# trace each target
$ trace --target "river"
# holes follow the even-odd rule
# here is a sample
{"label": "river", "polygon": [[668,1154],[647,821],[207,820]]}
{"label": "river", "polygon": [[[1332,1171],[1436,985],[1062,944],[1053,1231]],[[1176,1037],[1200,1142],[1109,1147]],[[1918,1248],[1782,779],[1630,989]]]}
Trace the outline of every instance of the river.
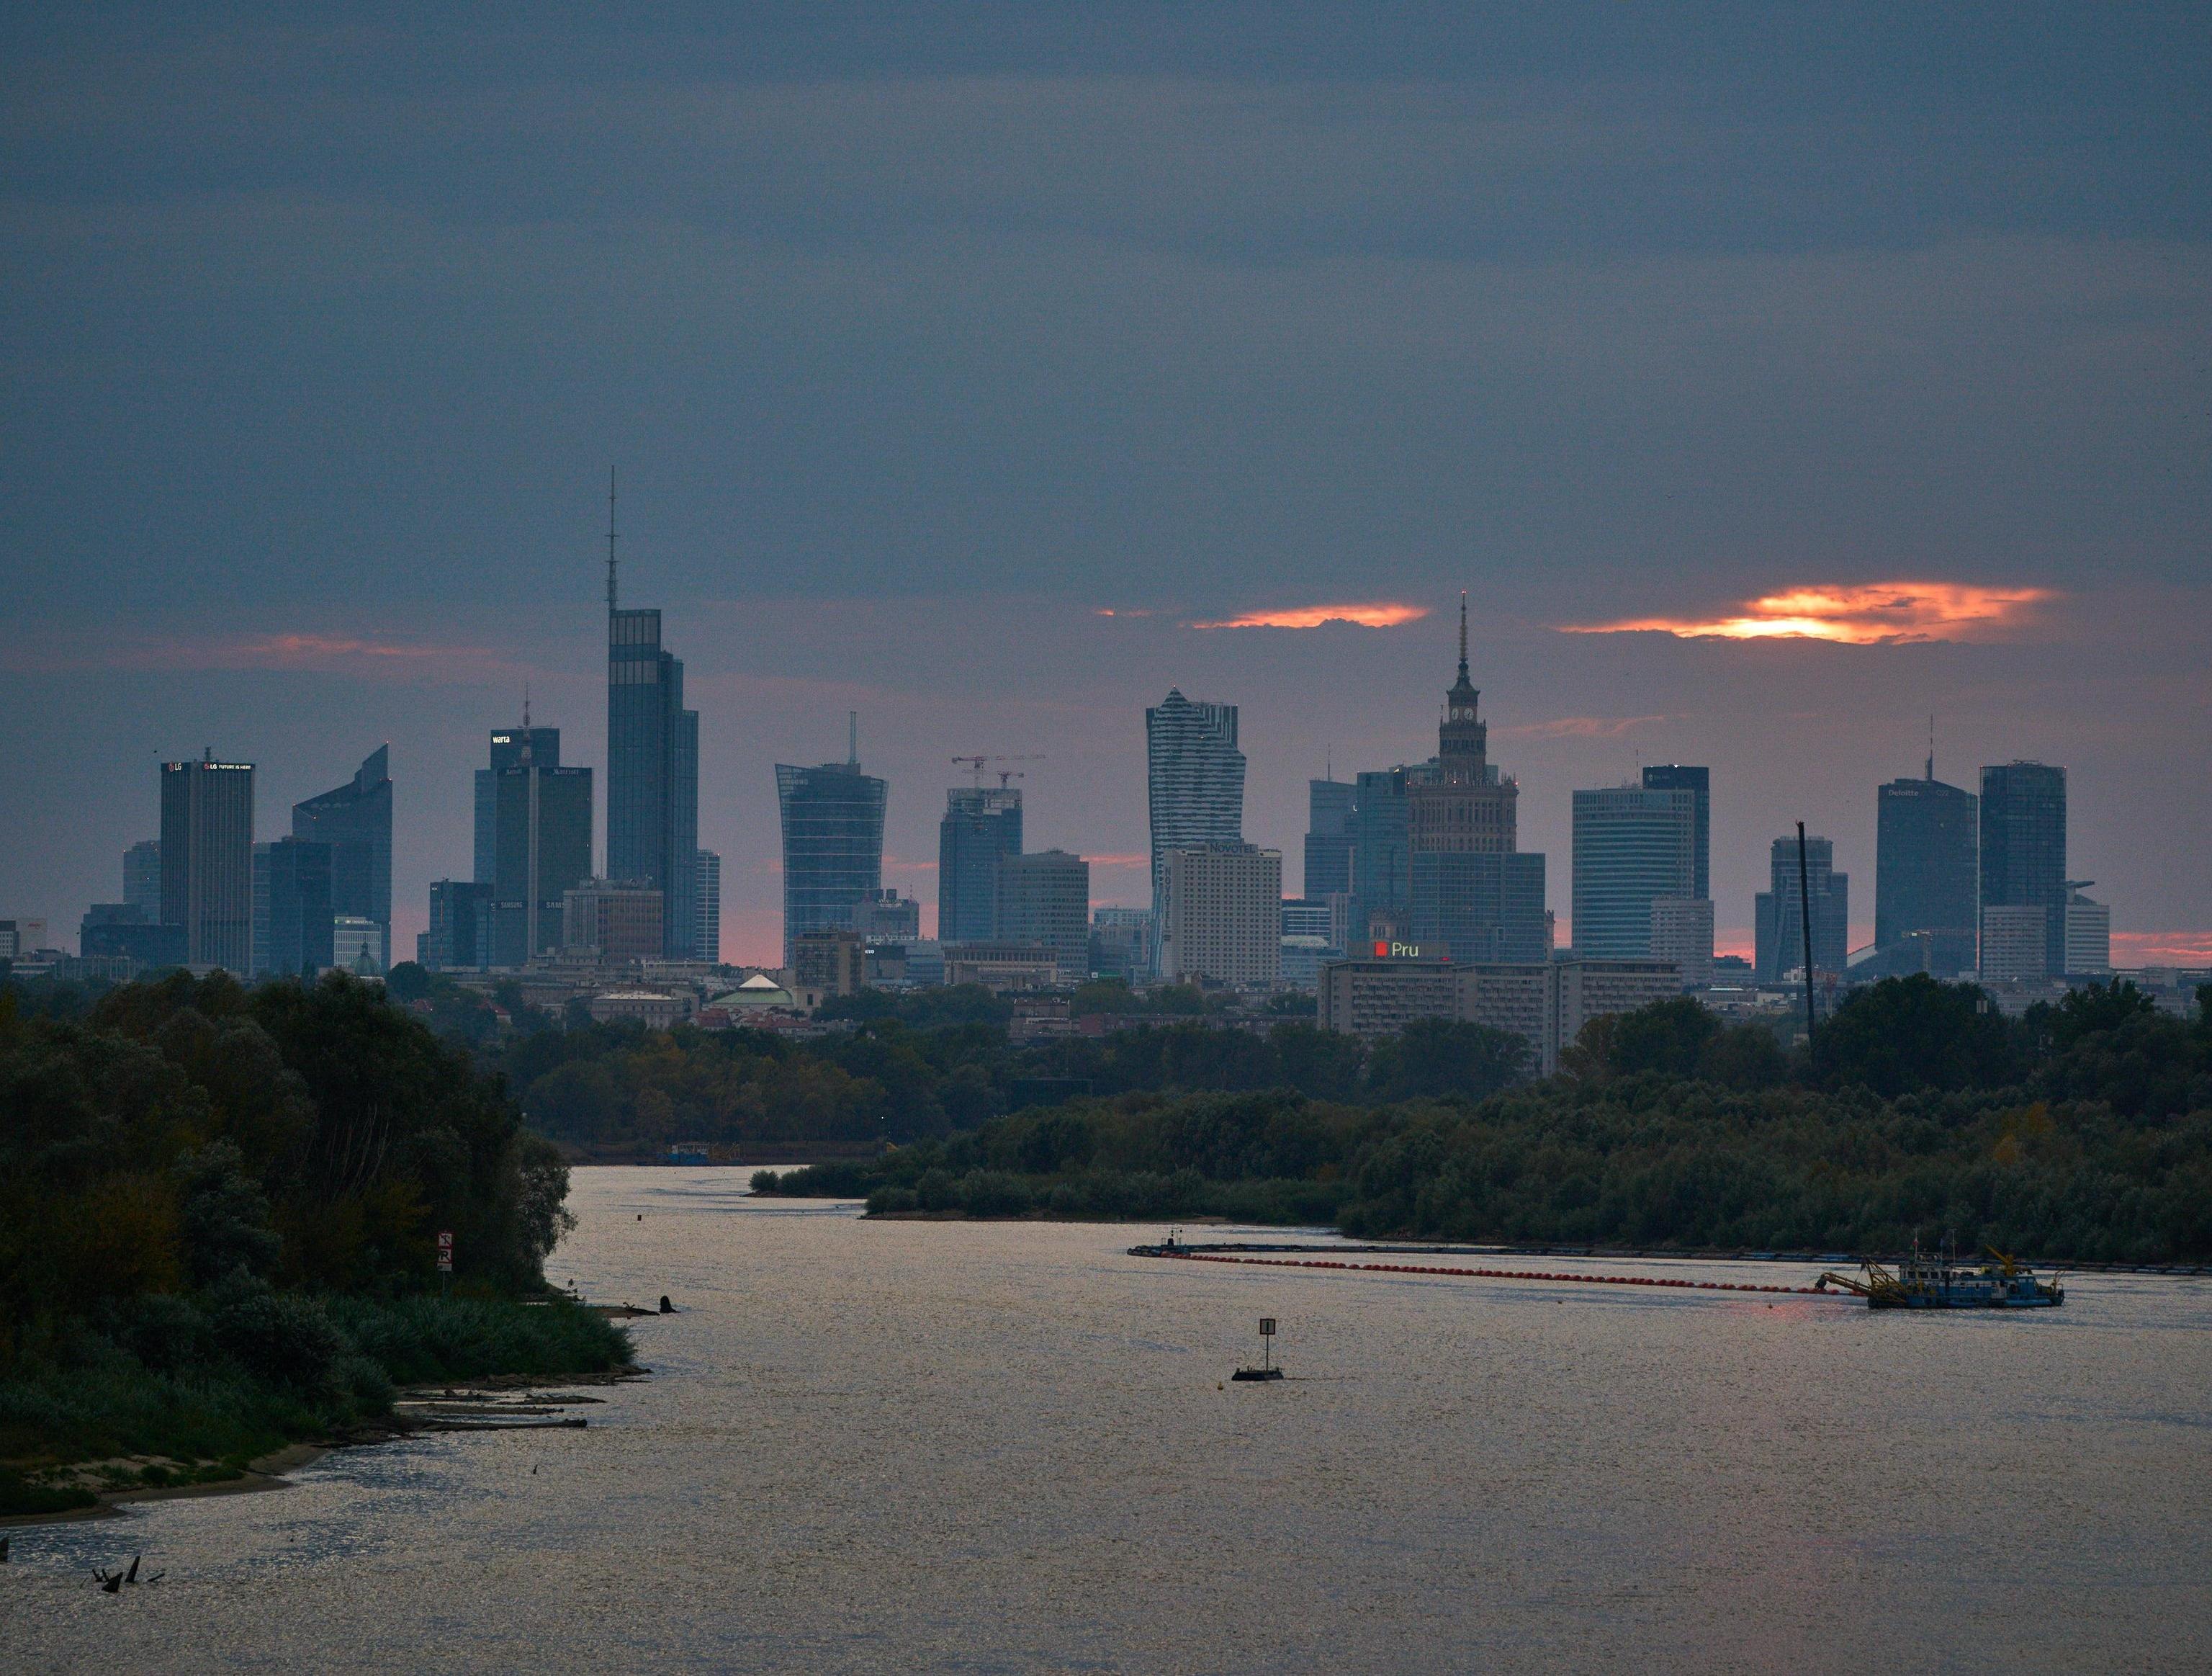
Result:
{"label": "river", "polygon": [[[123,1518],[18,1529],[0,1582],[0,1667],[9,1671],[1048,1671],[1125,1672],[2206,1670],[2212,1659],[2212,1283],[2082,1276],[2059,1311],[1917,1317],[1819,1299],[1161,1263],[1123,1254],[1156,1228],[865,1221],[850,1207],[750,1198],[738,1170],[580,1169],[571,1200],[580,1221],[549,1268],[594,1299],[680,1305],[634,1328],[651,1380],[602,1391],[588,1430],[429,1436],[324,1456],[279,1492],[144,1503]],[[1811,1267],[1548,1262],[1540,1266],[1805,1283]],[[1284,1383],[1226,1383],[1273,1315]],[[165,1581],[110,1597],[88,1572],[138,1551]]]}

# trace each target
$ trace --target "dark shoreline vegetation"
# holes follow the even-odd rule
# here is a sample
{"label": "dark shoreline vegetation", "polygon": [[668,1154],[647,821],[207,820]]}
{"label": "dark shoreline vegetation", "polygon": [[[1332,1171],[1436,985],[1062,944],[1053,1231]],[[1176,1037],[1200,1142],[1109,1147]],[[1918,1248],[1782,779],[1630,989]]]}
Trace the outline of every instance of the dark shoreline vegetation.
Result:
{"label": "dark shoreline vegetation", "polygon": [[[369,985],[343,976],[247,990],[221,974],[198,981],[182,974],[108,990],[67,1017],[30,1015],[15,986],[0,987],[0,1514],[51,1514],[93,1503],[95,1489],[222,1482],[284,1443],[344,1438],[389,1415],[397,1386],[509,1374],[553,1376],[611,1370],[629,1362],[628,1338],[598,1315],[548,1291],[542,1263],[566,1227],[567,1168],[550,1143],[529,1133],[499,1080]],[[453,1231],[456,1270],[447,1283],[435,1271],[435,1233]]]}
{"label": "dark shoreline vegetation", "polygon": [[1551,1080],[1515,1082],[1510,1041],[1471,1025],[1417,1025],[1370,1055],[1363,1075],[1324,1097],[1291,1085],[1230,1092],[1161,1088],[999,1115],[970,1131],[918,1140],[872,1160],[756,1174],[757,1191],[866,1199],[872,1213],[1150,1220],[1209,1216],[1270,1224],[1331,1224],[1355,1236],[1651,1247],[1888,1251],[1948,1237],[2052,1260],[2167,1263],[2212,1254],[2212,993],[2201,990],[2197,1020],[2169,1018],[2129,984],[2094,986],[2010,1023],[1973,988],[1918,978],[1887,981],[1852,994],[1825,1027],[1815,1056],[1754,1026],[1728,1027],[1688,998],[1592,1022]]}

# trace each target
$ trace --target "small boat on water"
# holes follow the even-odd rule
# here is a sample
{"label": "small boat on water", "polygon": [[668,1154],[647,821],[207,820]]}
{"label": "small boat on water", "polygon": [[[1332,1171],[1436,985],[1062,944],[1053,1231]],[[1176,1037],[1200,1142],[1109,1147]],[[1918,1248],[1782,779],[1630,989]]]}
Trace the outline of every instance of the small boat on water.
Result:
{"label": "small boat on water", "polygon": [[2045,1281],[2008,1254],[1990,1251],[1986,1261],[1961,1265],[1951,1257],[1916,1252],[1893,1271],[1871,1259],[1863,1263],[1863,1278],[1830,1272],[1821,1275],[1814,1289],[1825,1290],[1832,1285],[1864,1298],[1872,1308],[2004,1308],[2057,1307],[2064,1301],[2064,1288],[2055,1281]]}

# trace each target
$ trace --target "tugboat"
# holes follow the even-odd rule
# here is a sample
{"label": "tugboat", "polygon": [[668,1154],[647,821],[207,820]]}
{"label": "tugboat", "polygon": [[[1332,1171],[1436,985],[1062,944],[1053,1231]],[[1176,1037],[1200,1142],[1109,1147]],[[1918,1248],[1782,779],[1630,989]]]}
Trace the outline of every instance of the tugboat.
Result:
{"label": "tugboat", "polygon": [[1815,1289],[1826,1290],[1831,1284],[1864,1298],[1871,1308],[1999,1308],[2057,1307],[2064,1301],[2064,1289],[2055,1281],[2045,1282],[2009,1254],[1989,1249],[1986,1262],[1961,1265],[1953,1257],[1923,1253],[1917,1249],[1893,1272],[1870,1259],[1863,1264],[1865,1277],[1859,1279],[1832,1272],[1821,1275]]}

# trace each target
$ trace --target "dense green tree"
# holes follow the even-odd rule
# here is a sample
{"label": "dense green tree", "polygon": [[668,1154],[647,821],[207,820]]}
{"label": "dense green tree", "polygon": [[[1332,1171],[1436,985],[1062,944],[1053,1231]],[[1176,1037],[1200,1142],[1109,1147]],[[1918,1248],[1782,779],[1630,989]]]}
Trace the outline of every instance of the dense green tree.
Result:
{"label": "dense green tree", "polygon": [[2003,1087],[2015,1074],[2015,1056],[2007,1024],[1984,992],[1973,984],[1942,983],[1924,973],[1886,979],[1852,992],[1820,1029],[1814,1057],[1814,1070],[1825,1087],[1843,1088],[1856,1084],[1891,1098],[1918,1090]]}
{"label": "dense green tree", "polygon": [[1480,1025],[1455,1021],[1425,1020],[1409,1023],[1399,1036],[1377,1042],[1367,1063],[1369,1091],[1373,1099],[1386,1101],[1455,1097],[1478,1100],[1503,1089],[1526,1076],[1529,1055],[1527,1041],[1519,1035]]}

